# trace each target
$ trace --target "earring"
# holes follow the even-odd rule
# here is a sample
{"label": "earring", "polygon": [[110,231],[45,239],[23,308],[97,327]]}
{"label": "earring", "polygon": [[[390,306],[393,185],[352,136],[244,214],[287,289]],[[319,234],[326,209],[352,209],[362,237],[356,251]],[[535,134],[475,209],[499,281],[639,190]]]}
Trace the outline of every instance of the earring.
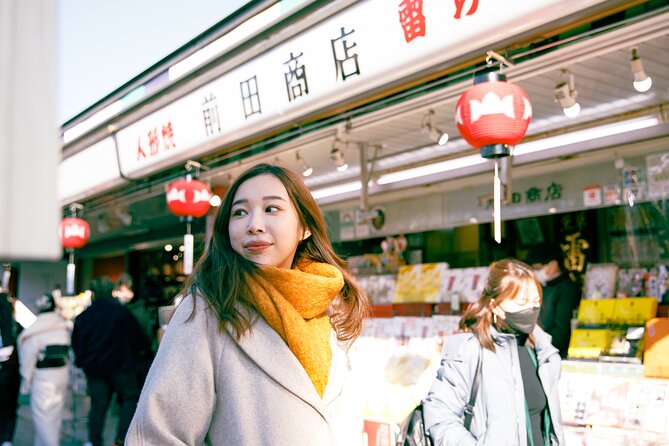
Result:
{"label": "earring", "polygon": [[495,313],[493,313],[493,324],[495,324],[496,326],[497,322],[497,314]]}

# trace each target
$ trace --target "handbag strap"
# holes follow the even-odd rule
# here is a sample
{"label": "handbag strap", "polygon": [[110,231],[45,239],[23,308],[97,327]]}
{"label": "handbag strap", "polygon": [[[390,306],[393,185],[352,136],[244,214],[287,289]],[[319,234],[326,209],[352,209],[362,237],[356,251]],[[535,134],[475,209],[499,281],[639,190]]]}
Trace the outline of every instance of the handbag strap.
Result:
{"label": "handbag strap", "polygon": [[476,400],[481,378],[482,370],[482,358],[483,352],[481,347],[477,363],[476,370],[470,394],[469,401],[465,407],[464,414],[465,412],[464,427],[469,431],[472,420],[474,414],[473,410],[474,410]]}

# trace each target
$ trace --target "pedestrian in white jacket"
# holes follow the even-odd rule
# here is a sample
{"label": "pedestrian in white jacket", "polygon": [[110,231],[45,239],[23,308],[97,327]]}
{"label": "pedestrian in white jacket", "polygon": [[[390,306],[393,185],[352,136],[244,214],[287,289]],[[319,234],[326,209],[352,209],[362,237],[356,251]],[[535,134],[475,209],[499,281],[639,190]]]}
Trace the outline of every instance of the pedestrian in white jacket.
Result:
{"label": "pedestrian in white jacket", "polygon": [[57,313],[54,298],[49,293],[38,297],[37,304],[39,313],[34,323],[23,331],[18,338],[18,347],[20,360],[21,386],[21,394],[30,394],[30,405],[35,431],[34,446],[58,446],[60,442],[60,435],[69,378],[68,377],[67,356],[70,343],[70,327],[68,322]]}
{"label": "pedestrian in white jacket", "polygon": [[[445,338],[442,363],[424,404],[425,426],[436,446],[560,446],[565,444],[560,411],[558,384],[560,374],[561,360],[558,350],[552,345],[550,337],[537,324],[541,301],[541,287],[529,266],[517,260],[505,259],[491,265],[487,282],[481,297],[467,309],[460,322],[460,328],[465,332]],[[481,378],[473,410],[473,417],[469,429],[464,428],[465,408],[469,400],[479,357],[481,361]]]}

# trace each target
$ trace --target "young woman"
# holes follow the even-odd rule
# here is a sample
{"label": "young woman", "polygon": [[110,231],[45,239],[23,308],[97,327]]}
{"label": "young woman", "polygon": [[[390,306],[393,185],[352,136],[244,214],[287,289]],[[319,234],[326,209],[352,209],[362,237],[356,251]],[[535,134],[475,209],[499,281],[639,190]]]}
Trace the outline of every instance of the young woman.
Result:
{"label": "young woman", "polygon": [[216,216],[213,238],[185,288],[189,295],[178,307],[163,338],[156,358],[147,378],[126,442],[132,445],[306,445],[351,445],[359,443],[361,427],[345,402],[344,385],[349,366],[346,349],[359,334],[369,309],[366,297],[354,281],[345,262],[335,254],[326,234],[324,218],[309,191],[298,175],[278,166],[260,164],[244,172],[232,185]]}
{"label": "young woman", "polygon": [[[469,307],[460,321],[460,328],[465,332],[445,338],[441,366],[424,405],[425,425],[436,446],[456,445],[537,446],[565,444],[561,420],[558,389],[561,361],[558,350],[552,346],[550,337],[536,324],[541,304],[541,287],[529,266],[517,260],[507,259],[491,264],[486,286],[480,299]],[[479,356],[482,362],[482,374],[470,430],[464,428],[464,410],[469,398]]]}

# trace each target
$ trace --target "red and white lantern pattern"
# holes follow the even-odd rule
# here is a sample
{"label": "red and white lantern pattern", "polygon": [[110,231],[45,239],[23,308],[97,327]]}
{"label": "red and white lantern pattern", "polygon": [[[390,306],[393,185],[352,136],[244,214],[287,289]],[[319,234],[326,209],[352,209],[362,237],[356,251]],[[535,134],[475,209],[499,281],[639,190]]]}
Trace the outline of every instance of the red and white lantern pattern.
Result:
{"label": "red and white lantern pattern", "polygon": [[532,108],[527,94],[522,88],[507,82],[501,76],[500,80],[477,83],[471,88],[464,92],[456,106],[456,124],[461,135],[469,144],[476,148],[480,148],[485,146],[501,144],[513,146],[519,143],[525,135],[532,116]]}
{"label": "red and white lantern pattern", "polygon": [[176,181],[169,186],[166,197],[168,206],[171,212],[178,216],[199,218],[203,216],[208,212],[210,205],[211,192],[207,185],[201,181],[187,177]]}
{"label": "red and white lantern pattern", "polygon": [[70,217],[62,219],[59,230],[61,242],[63,247],[69,249],[78,249],[84,247],[88,242],[90,235],[90,226],[86,221],[80,218]]}

